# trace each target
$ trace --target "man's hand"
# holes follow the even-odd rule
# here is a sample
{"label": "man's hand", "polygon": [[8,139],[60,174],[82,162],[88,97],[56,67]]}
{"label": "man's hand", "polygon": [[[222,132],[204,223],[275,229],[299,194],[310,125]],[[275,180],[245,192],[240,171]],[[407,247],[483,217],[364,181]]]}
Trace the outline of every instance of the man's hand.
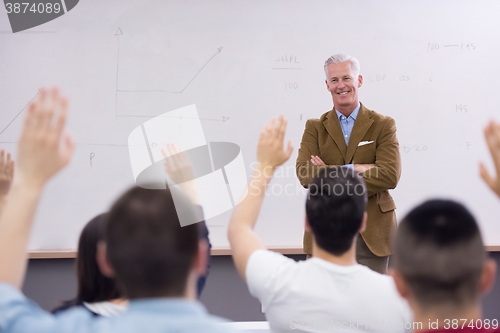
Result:
{"label": "man's hand", "polygon": [[11,158],[10,152],[9,154],[8,152],[6,157],[4,150],[0,150],[0,198],[6,196],[10,189],[10,188],[14,174],[14,162]]}
{"label": "man's hand", "polygon": [[68,102],[65,98],[61,97],[57,89],[42,89],[37,100],[30,104],[19,143],[16,176],[12,184],[8,199],[0,217],[0,282],[8,283],[17,288],[21,288],[26,268],[26,251],[32,224],[44,185],[51,177],[69,163],[74,147],[73,143],[70,137],[66,135],[65,143],[61,147],[61,139],[66,119]]}
{"label": "man's hand", "polygon": [[500,198],[500,124],[496,124],[494,121],[490,121],[484,131],[485,138],[487,142],[492,158],[494,162],[496,172],[496,176],[491,176],[487,170],[485,165],[481,161],[480,166],[480,174],[483,179],[493,192],[494,191]]}
{"label": "man's hand", "polygon": [[68,102],[66,98],[61,96],[57,88],[49,89],[42,88],[40,92],[39,98],[30,104],[19,143],[18,164],[18,175],[21,180],[27,184],[40,188],[54,175],[68,164],[70,160],[74,149],[74,145],[69,135],[65,136],[64,144],[60,145],[67,116]]}
{"label": "man's hand", "polygon": [[272,168],[273,170],[288,160],[293,150],[291,142],[290,140],[286,150],[283,149],[284,143],[284,136],[286,131],[287,123],[283,116],[280,116],[276,119],[272,119],[261,131],[257,148],[257,160],[262,168]]}
{"label": "man's hand", "polygon": [[318,156],[311,155],[311,159],[310,160],[313,165],[326,165],[322,159]]}
{"label": "man's hand", "polygon": [[260,240],[253,230],[254,226],[256,222],[264,199],[267,186],[271,180],[275,168],[283,164],[291,155],[293,148],[290,141],[286,150],[284,150],[284,136],[286,131],[287,121],[281,116],[277,119],[273,119],[263,129],[260,135],[257,150],[258,167],[253,172],[248,188],[248,193],[243,201],[235,207],[228,228],[228,238],[231,246],[233,259],[238,272],[243,279],[247,279],[245,273],[248,260],[253,253],[260,249],[265,249],[265,245]]}
{"label": "man's hand", "polygon": [[183,191],[187,194],[193,203],[199,205],[200,203],[195,183],[190,180],[194,180],[194,175],[191,164],[187,156],[174,145],[172,144],[168,144],[166,149],[162,149],[162,154],[165,159],[165,169],[171,180],[180,186]]}

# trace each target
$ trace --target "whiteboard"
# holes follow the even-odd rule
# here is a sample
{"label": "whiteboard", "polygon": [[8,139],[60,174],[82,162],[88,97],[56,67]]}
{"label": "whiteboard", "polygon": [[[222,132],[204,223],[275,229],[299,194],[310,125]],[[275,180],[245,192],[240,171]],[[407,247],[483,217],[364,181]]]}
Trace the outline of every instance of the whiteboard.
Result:
{"label": "whiteboard", "polygon": [[[256,230],[267,245],[277,247],[300,247],[302,243],[305,192],[295,177],[295,161],[306,119],[316,118],[333,107],[324,82],[323,62],[333,53],[347,53],[359,58],[364,84],[359,90],[361,102],[367,107],[396,119],[402,157],[402,177],[397,189],[392,191],[400,218],[414,205],[430,197],[452,198],[465,202],[479,220],[487,245],[500,245],[500,203],[479,178],[478,164],[481,159],[492,167],[481,130],[489,118],[500,118],[497,107],[500,43],[499,1],[406,1],[396,0],[350,1],[290,0],[192,1],[82,0],[70,12],[40,26],[13,34],[4,8],[0,8],[0,147],[15,153],[26,106],[42,86],[57,85],[69,96],[71,105],[68,128],[77,144],[72,163],[48,184],[38,210],[29,248],[33,250],[74,249],[81,229],[88,220],[109,208],[111,203],[134,182],[127,144],[128,135],[141,124],[168,111],[195,104],[207,142],[231,142],[240,146],[247,174],[251,173],[259,130],[270,118],[283,113],[289,121],[287,137],[292,140],[295,150],[290,160],[277,172],[266,197]],[[227,247],[226,230],[231,211],[208,220],[212,244],[216,247]]]}

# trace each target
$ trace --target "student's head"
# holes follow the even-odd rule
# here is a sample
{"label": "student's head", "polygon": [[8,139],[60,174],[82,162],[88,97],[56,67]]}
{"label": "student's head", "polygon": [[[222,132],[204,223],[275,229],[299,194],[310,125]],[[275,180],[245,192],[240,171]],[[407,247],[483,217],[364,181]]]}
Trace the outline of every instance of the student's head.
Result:
{"label": "student's head", "polygon": [[351,247],[355,237],[364,226],[366,205],[367,200],[365,183],[358,173],[345,167],[330,167],[321,170],[314,179],[309,186],[308,197],[306,201],[306,215],[308,224],[314,236],[317,246],[330,253],[338,256],[348,251]]}
{"label": "student's head", "polygon": [[89,303],[106,301],[122,297],[114,280],[103,275],[99,269],[96,261],[97,245],[101,237],[101,231],[108,214],[101,214],[89,221],[82,231],[79,239],[77,261],[76,259],[78,284],[78,293],[76,299],[76,303],[85,302]]}
{"label": "student's head", "polygon": [[473,216],[464,206],[456,202],[445,200],[430,200],[418,206],[411,211],[400,224],[394,244],[394,254],[395,266],[393,274],[399,290],[402,296],[408,299],[415,311],[434,311],[439,308],[448,314],[475,306],[481,293],[486,291],[491,287],[495,273],[495,264],[487,258],[478,226]]}
{"label": "student's head", "polygon": [[[134,188],[125,193],[113,206],[110,211],[104,231],[105,251],[101,250],[104,246],[100,244],[99,251],[107,254],[100,256],[101,269],[108,275],[115,275],[117,281],[127,297],[132,298],[163,297],[182,297],[186,295],[189,279],[192,283],[193,288],[198,274],[202,274],[205,266],[203,261],[206,254],[206,245],[202,241],[199,245],[198,224],[192,224],[181,228],[172,196],[170,190],[157,190]],[[187,198],[176,194],[176,205],[187,207],[188,214],[195,209]]]}

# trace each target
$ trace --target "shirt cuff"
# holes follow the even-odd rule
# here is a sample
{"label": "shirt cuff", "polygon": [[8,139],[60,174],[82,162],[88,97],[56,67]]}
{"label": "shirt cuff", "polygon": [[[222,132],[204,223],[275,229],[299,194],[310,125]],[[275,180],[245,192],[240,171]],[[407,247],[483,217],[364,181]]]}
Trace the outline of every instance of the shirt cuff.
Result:
{"label": "shirt cuff", "polygon": [[349,170],[354,170],[354,164],[345,164],[347,165],[342,165],[342,167],[345,167],[351,169]]}

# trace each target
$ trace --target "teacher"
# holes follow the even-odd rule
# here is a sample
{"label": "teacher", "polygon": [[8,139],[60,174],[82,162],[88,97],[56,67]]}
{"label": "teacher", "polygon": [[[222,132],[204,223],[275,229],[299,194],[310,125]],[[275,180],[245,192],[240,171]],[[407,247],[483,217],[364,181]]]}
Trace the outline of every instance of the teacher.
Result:
{"label": "teacher", "polygon": [[[306,188],[320,169],[329,166],[343,166],[359,172],[365,181],[368,198],[367,208],[368,218],[366,230],[358,237],[356,247],[356,258],[359,263],[383,274],[387,273],[388,258],[391,253],[390,238],[396,226],[395,204],[388,190],[396,188],[401,172],[401,163],[395,123],[394,119],[380,114],[367,108],[359,102],[358,89],[362,86],[363,78],[360,74],[360,64],[354,57],[342,54],[335,54],[326,60],[324,67],[326,78],[326,86],[333,99],[333,109],[325,113],[318,119],[309,119],[306,124],[296,163],[296,173],[301,184]],[[312,252],[312,235],[306,231],[304,235],[304,252],[310,256]]]}

